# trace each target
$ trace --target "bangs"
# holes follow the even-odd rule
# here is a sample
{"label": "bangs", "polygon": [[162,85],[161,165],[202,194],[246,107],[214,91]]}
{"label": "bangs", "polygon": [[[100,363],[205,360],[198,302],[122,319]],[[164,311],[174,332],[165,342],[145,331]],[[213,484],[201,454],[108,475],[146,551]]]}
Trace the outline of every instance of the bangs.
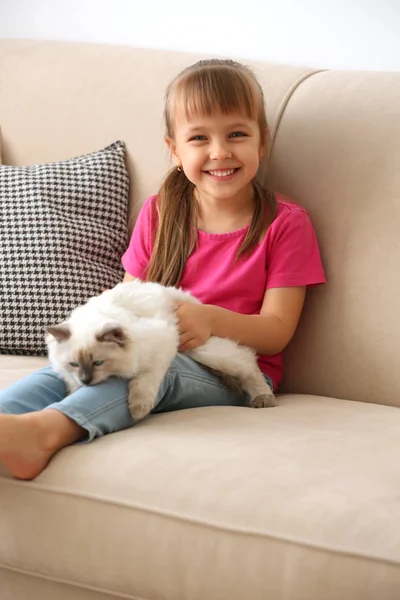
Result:
{"label": "bangs", "polygon": [[174,83],[170,100],[168,114],[166,116],[167,132],[170,136],[175,113],[182,111],[188,121],[197,116],[208,116],[220,112],[225,115],[232,114],[244,114],[247,118],[259,121],[260,113],[260,106],[263,102],[262,94],[250,77],[245,72],[227,67],[219,68],[203,68],[185,73],[184,77]]}

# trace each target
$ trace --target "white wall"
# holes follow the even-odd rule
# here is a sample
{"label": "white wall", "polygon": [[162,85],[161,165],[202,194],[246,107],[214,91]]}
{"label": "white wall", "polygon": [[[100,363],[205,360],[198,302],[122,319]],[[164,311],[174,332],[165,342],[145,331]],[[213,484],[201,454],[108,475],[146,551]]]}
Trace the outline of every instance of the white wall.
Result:
{"label": "white wall", "polygon": [[400,70],[400,0],[152,0],[0,0],[0,37],[18,37],[105,42],[157,48],[165,48],[228,55],[234,57],[263,59],[283,63],[330,68],[383,70]]}

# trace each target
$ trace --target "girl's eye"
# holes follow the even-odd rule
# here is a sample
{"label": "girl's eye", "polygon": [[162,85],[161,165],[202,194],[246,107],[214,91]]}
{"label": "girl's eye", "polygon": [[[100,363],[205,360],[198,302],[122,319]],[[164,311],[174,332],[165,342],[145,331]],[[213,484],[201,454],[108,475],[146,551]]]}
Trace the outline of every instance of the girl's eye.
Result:
{"label": "girl's eye", "polygon": [[243,132],[237,131],[238,132],[234,132],[230,134],[230,137],[244,137],[247,135]]}
{"label": "girl's eye", "polygon": [[75,362],[71,362],[69,363],[70,365],[71,366],[76,368],[79,367],[79,363]]}
{"label": "girl's eye", "polygon": [[197,135],[192,137],[188,140],[191,141],[203,141],[207,138],[203,135]]}
{"label": "girl's eye", "polygon": [[100,366],[105,362],[102,360],[97,360],[93,362],[93,365],[96,366]]}

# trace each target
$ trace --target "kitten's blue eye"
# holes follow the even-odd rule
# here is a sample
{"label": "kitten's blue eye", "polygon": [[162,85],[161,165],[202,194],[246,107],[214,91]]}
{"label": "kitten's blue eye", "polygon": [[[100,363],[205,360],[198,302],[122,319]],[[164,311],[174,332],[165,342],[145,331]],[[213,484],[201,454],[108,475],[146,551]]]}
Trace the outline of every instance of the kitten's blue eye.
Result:
{"label": "kitten's blue eye", "polygon": [[70,362],[70,364],[69,362],[70,366],[75,367],[79,367],[79,363],[75,362]]}
{"label": "kitten's blue eye", "polygon": [[97,360],[93,362],[93,365],[97,366],[101,366],[104,362],[103,360]]}

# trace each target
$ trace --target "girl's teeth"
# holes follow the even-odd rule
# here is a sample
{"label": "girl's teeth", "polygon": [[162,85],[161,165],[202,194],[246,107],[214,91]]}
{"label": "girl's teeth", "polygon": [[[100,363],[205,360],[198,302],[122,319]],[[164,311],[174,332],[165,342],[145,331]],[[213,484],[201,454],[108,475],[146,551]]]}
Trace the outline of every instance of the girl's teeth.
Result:
{"label": "girl's teeth", "polygon": [[217,171],[209,171],[210,174],[214,176],[221,177],[227,176],[233,174],[235,171],[235,169],[229,169],[231,170]]}

